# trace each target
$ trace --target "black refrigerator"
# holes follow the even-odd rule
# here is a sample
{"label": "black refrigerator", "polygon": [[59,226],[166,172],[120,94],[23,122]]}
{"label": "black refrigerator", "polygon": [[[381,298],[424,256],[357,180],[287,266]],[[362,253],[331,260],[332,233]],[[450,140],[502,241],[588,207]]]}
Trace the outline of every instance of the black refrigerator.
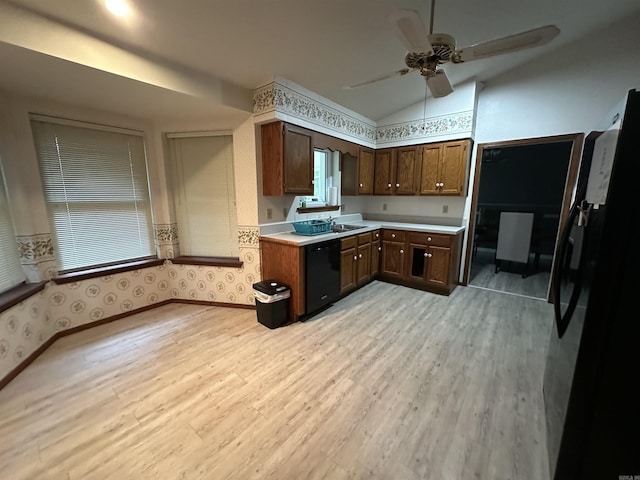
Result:
{"label": "black refrigerator", "polygon": [[561,229],[552,282],[555,320],[548,346],[543,386],[550,474],[552,480],[601,480],[640,479],[640,246],[636,197],[640,189],[640,93],[632,89],[612,112],[608,119],[585,139],[574,202],[569,217]]}

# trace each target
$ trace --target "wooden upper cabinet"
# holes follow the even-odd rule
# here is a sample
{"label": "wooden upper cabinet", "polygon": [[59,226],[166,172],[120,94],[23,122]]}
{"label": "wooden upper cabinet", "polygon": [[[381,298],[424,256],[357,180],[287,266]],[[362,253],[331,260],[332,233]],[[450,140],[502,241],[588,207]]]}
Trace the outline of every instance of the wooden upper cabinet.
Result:
{"label": "wooden upper cabinet", "polygon": [[273,122],[261,126],[262,139],[263,195],[281,195],[285,194],[302,195],[313,195],[313,153],[314,147],[312,131],[282,122]]}
{"label": "wooden upper cabinet", "polygon": [[374,171],[374,150],[364,147],[360,147],[358,158],[348,153],[341,153],[341,193],[343,196],[364,195],[369,195],[373,194]]}
{"label": "wooden upper cabinet", "polygon": [[441,152],[441,144],[423,145],[422,154],[421,171],[420,194],[423,195],[438,195],[438,171]]}
{"label": "wooden upper cabinet", "polygon": [[358,162],[358,186],[357,191],[359,195],[372,195],[374,191],[374,167],[375,153],[373,149],[360,146]]}
{"label": "wooden upper cabinet", "polygon": [[400,195],[414,195],[418,192],[420,175],[421,163],[419,155],[421,147],[417,146],[410,146],[406,147],[400,147],[396,148],[396,161],[395,178],[394,193]]}
{"label": "wooden upper cabinet", "polygon": [[420,195],[443,195],[462,196],[466,195],[466,186],[468,179],[468,171],[471,141],[467,140],[424,145],[422,151]]}
{"label": "wooden upper cabinet", "polygon": [[395,149],[389,148],[387,149],[375,150],[375,160],[374,189],[373,191],[374,195],[391,195],[394,190],[394,185],[395,179],[393,174],[395,169]]}
{"label": "wooden upper cabinet", "polygon": [[442,157],[440,173],[440,180],[441,184],[440,191],[440,195],[455,195],[464,196],[466,193],[466,187],[468,167],[468,162],[470,154],[470,140],[463,140],[465,141],[449,142],[443,144],[442,151]]}

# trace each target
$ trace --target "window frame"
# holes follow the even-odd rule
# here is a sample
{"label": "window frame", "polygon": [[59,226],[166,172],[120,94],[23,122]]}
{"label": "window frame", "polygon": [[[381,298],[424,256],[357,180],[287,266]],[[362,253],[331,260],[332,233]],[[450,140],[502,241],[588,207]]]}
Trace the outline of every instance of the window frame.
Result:
{"label": "window frame", "polygon": [[[102,262],[64,268],[60,249],[56,248],[55,254],[58,271],[57,279],[61,280],[72,276],[76,278],[87,272],[92,277],[109,273],[112,268],[119,266],[126,266],[143,260],[148,261],[158,260],[154,235],[153,218],[153,208],[149,176],[149,169],[145,136],[144,131],[108,125],[32,113],[29,116],[43,189],[44,200],[47,210],[52,236],[58,246],[60,235],[54,221],[55,210],[52,206],[61,203],[47,199],[47,190],[46,179],[43,173],[43,162],[38,144],[36,131],[34,126],[35,122],[66,127],[73,127],[107,133],[126,135],[139,139],[142,156],[137,163],[139,170],[130,170],[131,182],[135,181],[133,176],[137,175],[145,181],[140,184],[143,188],[135,191],[143,193],[141,199],[135,198],[130,199],[128,203],[134,202],[135,208],[129,212],[144,212],[144,222],[136,221],[137,227],[143,226],[146,234],[139,238],[148,240],[147,247],[149,252],[142,251],[143,256],[117,259],[111,262]],[[78,201],[74,202],[82,208],[85,203],[88,212],[99,212],[100,208],[91,211],[91,205],[98,205],[108,203],[108,199],[104,201]],[[96,145],[95,150],[99,150],[104,145]],[[112,213],[118,210],[104,210]],[[91,151],[90,144],[86,150]],[[140,210],[139,205],[145,207]],[[131,150],[129,156],[131,162]],[[128,202],[122,202],[123,206]]]}

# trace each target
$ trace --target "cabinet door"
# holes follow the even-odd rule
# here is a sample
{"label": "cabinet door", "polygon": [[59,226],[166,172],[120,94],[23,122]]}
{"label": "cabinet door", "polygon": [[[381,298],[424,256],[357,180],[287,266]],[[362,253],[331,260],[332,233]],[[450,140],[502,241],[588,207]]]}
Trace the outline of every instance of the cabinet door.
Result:
{"label": "cabinet door", "polygon": [[340,285],[340,294],[344,293],[356,287],[356,273],[357,259],[356,248],[350,248],[345,250],[341,251]]}
{"label": "cabinet door", "polygon": [[427,266],[425,280],[429,285],[444,287],[449,287],[449,269],[451,254],[451,248],[434,246],[429,246],[427,250],[428,257],[427,260]]}
{"label": "cabinet door", "polygon": [[280,196],[284,194],[283,181],[283,132],[284,127],[282,122],[272,122],[261,126],[262,161],[263,179],[263,195],[276,195]]}
{"label": "cabinet door", "polygon": [[374,150],[361,146],[358,161],[358,188],[357,190],[359,195],[369,195],[373,194],[374,186]]}
{"label": "cabinet door", "polygon": [[380,241],[373,241],[371,245],[371,250],[370,273],[372,278],[377,277],[380,267],[380,259],[381,247]]}
{"label": "cabinet door", "polygon": [[376,151],[375,154],[374,195],[391,195],[394,190],[394,181],[393,177],[394,165],[394,149],[382,149]]}
{"label": "cabinet door", "polygon": [[387,241],[383,241],[382,256],[382,262],[381,269],[383,274],[402,277],[404,273],[404,261],[405,257],[404,253],[405,246],[404,242]]}
{"label": "cabinet door", "polygon": [[370,280],[371,272],[371,267],[370,263],[371,257],[371,243],[367,243],[359,246],[357,250],[357,284],[360,285],[365,283]]}
{"label": "cabinet door", "polygon": [[341,191],[341,196],[352,196],[358,194],[358,167],[359,159],[347,153],[340,153]]}
{"label": "cabinet door", "polygon": [[313,132],[293,125],[284,124],[285,126],[283,133],[284,137],[284,194],[307,195],[313,195]]}
{"label": "cabinet door", "polygon": [[421,171],[420,194],[423,195],[439,195],[439,190],[438,186],[439,182],[439,165],[442,148],[442,144],[434,144],[430,145],[424,145],[422,149],[421,162]]}
{"label": "cabinet door", "polygon": [[420,172],[421,162],[419,156],[420,146],[412,146],[410,147],[401,147],[396,149],[396,155],[395,194],[404,195],[415,195],[418,190],[418,181],[420,177],[419,172]]}
{"label": "cabinet door", "polygon": [[469,141],[461,141],[457,142],[448,142],[443,145],[440,167],[440,185],[439,193],[442,195],[451,195],[462,196],[466,194],[466,187],[468,163],[469,151]]}

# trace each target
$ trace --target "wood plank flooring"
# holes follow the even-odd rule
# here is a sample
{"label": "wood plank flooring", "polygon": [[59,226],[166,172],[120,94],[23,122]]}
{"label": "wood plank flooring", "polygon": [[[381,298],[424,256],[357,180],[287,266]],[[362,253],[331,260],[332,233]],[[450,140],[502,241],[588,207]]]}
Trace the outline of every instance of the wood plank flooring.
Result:
{"label": "wood plank flooring", "polygon": [[548,474],[541,385],[546,345],[551,326],[551,306],[542,301],[460,286],[446,297],[375,281],[310,320],[271,331],[257,322],[254,311],[189,305],[169,305],[61,339],[0,392],[0,477],[8,479],[435,479],[547,480]]}
{"label": "wood plank flooring", "polygon": [[526,278],[522,278],[523,265],[513,266],[513,272],[502,269],[495,274],[495,250],[479,248],[471,267],[469,285],[492,290],[543,299],[547,299],[550,278],[551,262],[551,257],[544,255],[540,262],[540,269],[536,273],[532,270]]}

